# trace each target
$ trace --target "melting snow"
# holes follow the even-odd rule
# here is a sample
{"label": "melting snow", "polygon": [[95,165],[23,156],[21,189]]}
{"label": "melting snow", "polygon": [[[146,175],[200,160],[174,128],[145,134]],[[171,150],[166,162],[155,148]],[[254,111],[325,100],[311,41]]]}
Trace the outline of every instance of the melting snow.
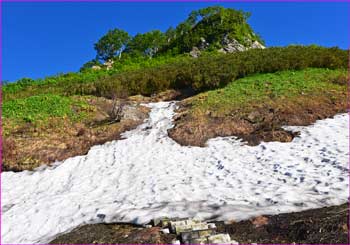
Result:
{"label": "melting snow", "polygon": [[125,139],[93,147],[86,156],[77,156],[58,163],[51,167],[42,167],[35,171],[11,172],[2,172],[2,243],[47,243],[60,233],[69,231],[80,225],[88,223],[124,221],[138,223],[148,222],[152,218],[161,216],[176,217],[196,217],[201,219],[236,220],[244,219],[257,215],[296,211],[344,203],[348,200],[348,143],[349,137],[348,128],[349,122],[347,114],[338,115],[331,119],[318,121],[313,125],[305,127],[288,127],[288,129],[300,131],[301,135],[289,143],[270,142],[251,147],[232,137],[217,138],[210,140],[205,148],[180,146],[167,136],[167,129],[171,128],[175,105],[172,101],[149,104],[152,109],[149,119],[137,128],[124,134]]}

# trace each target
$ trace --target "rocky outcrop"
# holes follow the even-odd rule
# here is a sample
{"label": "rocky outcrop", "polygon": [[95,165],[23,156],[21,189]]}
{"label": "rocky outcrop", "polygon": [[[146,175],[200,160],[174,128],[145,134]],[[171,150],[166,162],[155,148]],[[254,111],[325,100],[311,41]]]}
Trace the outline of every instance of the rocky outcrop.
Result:
{"label": "rocky outcrop", "polygon": [[259,41],[254,41],[254,42],[249,39],[246,39],[245,41],[246,45],[244,45],[239,42],[235,39],[234,38],[230,38],[226,35],[225,35],[221,43],[222,44],[222,48],[218,51],[224,53],[229,53],[245,51],[249,49],[265,49],[265,46],[258,42]]}
{"label": "rocky outcrop", "polygon": [[[251,49],[265,49],[266,47],[259,42],[257,41],[253,41],[250,39],[246,38],[245,43],[245,45],[244,45],[235,39],[231,38],[227,35],[225,35],[222,40],[221,43],[221,47],[223,47],[218,50],[218,52],[223,53],[229,53],[240,52],[245,51]],[[198,46],[194,46],[190,52],[190,56],[194,58],[198,58],[201,54],[201,52],[207,49],[210,45],[206,40],[202,37]]]}
{"label": "rocky outcrop", "polygon": [[250,48],[255,49],[253,48],[258,49],[265,49],[266,47],[257,41],[255,41],[251,44]]}

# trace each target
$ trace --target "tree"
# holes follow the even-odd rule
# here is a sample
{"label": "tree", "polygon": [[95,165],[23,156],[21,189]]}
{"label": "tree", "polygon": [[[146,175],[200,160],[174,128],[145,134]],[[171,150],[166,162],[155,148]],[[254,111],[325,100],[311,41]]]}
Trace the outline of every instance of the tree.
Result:
{"label": "tree", "polygon": [[137,34],[128,44],[126,50],[126,52],[133,54],[140,54],[145,55],[151,58],[155,55],[162,46],[166,44],[166,38],[165,34],[158,30],[154,30],[143,34]]}
{"label": "tree", "polygon": [[107,60],[112,58],[116,56],[120,57],[127,44],[130,40],[130,37],[128,33],[122,30],[118,29],[115,29],[108,31],[108,33],[101,38],[99,40],[97,43],[95,43],[94,47],[97,52],[97,56],[98,58],[106,61]]}
{"label": "tree", "polygon": [[176,31],[173,27],[169,27],[165,33],[167,43],[171,42],[172,40],[176,38]]}

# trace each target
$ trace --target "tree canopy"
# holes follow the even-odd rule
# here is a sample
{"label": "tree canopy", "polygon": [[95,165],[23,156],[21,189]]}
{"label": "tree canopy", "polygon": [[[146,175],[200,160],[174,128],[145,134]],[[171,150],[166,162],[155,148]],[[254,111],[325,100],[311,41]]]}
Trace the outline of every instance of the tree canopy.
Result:
{"label": "tree canopy", "polygon": [[186,20],[177,25],[175,29],[171,27],[164,33],[159,30],[154,30],[144,33],[139,33],[131,38],[128,33],[122,30],[118,29],[111,30],[105,35],[94,45],[97,52],[97,57],[103,60],[107,60],[120,55],[124,52],[131,56],[146,56],[151,58],[156,55],[167,53],[177,54],[188,52],[195,46],[200,46],[204,39],[206,43],[206,49],[209,45],[210,50],[219,49],[222,45],[224,38],[235,39],[242,45],[247,46],[254,41],[258,41],[263,44],[264,43],[258,35],[254,33],[247,21],[250,16],[250,13],[239,10],[232,9],[219,6],[212,6],[191,12]]}
{"label": "tree canopy", "polygon": [[114,57],[115,56],[120,56],[127,44],[130,40],[130,37],[128,33],[122,30],[118,29],[115,29],[108,31],[108,33],[102,37],[101,37],[97,43],[95,43],[94,47],[97,52],[97,57],[100,59],[105,60],[105,61]]}
{"label": "tree canopy", "polygon": [[153,57],[158,51],[166,42],[166,35],[160,31],[158,30],[154,30],[143,34],[138,34],[128,43],[127,47],[126,52],[133,54],[139,54],[149,56],[149,57]]}

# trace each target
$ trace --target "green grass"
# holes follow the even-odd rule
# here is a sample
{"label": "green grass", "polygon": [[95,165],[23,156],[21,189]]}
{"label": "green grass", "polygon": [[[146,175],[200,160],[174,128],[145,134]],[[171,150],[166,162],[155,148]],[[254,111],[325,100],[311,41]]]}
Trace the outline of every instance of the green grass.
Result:
{"label": "green grass", "polygon": [[285,71],[273,73],[254,75],[239,79],[229,84],[225,87],[221,89],[212,90],[197,96],[192,100],[194,113],[202,114],[208,111],[214,112],[218,116],[226,114],[237,108],[243,108],[252,104],[262,103],[276,99],[283,99],[287,100],[299,96],[316,96],[328,93],[344,92],[346,88],[345,84],[338,84],[338,80],[346,81],[347,70],[333,70],[317,68],[310,68],[299,71]]}
{"label": "green grass", "polygon": [[17,99],[4,102],[2,107],[3,111],[2,115],[4,119],[9,119],[13,120],[18,123],[25,122],[37,123],[40,122],[45,123],[51,118],[58,117],[62,118],[66,117],[73,120],[80,120],[86,117],[86,112],[89,108],[89,105],[82,99],[51,94],[41,94],[43,95],[32,96],[25,98]]}

